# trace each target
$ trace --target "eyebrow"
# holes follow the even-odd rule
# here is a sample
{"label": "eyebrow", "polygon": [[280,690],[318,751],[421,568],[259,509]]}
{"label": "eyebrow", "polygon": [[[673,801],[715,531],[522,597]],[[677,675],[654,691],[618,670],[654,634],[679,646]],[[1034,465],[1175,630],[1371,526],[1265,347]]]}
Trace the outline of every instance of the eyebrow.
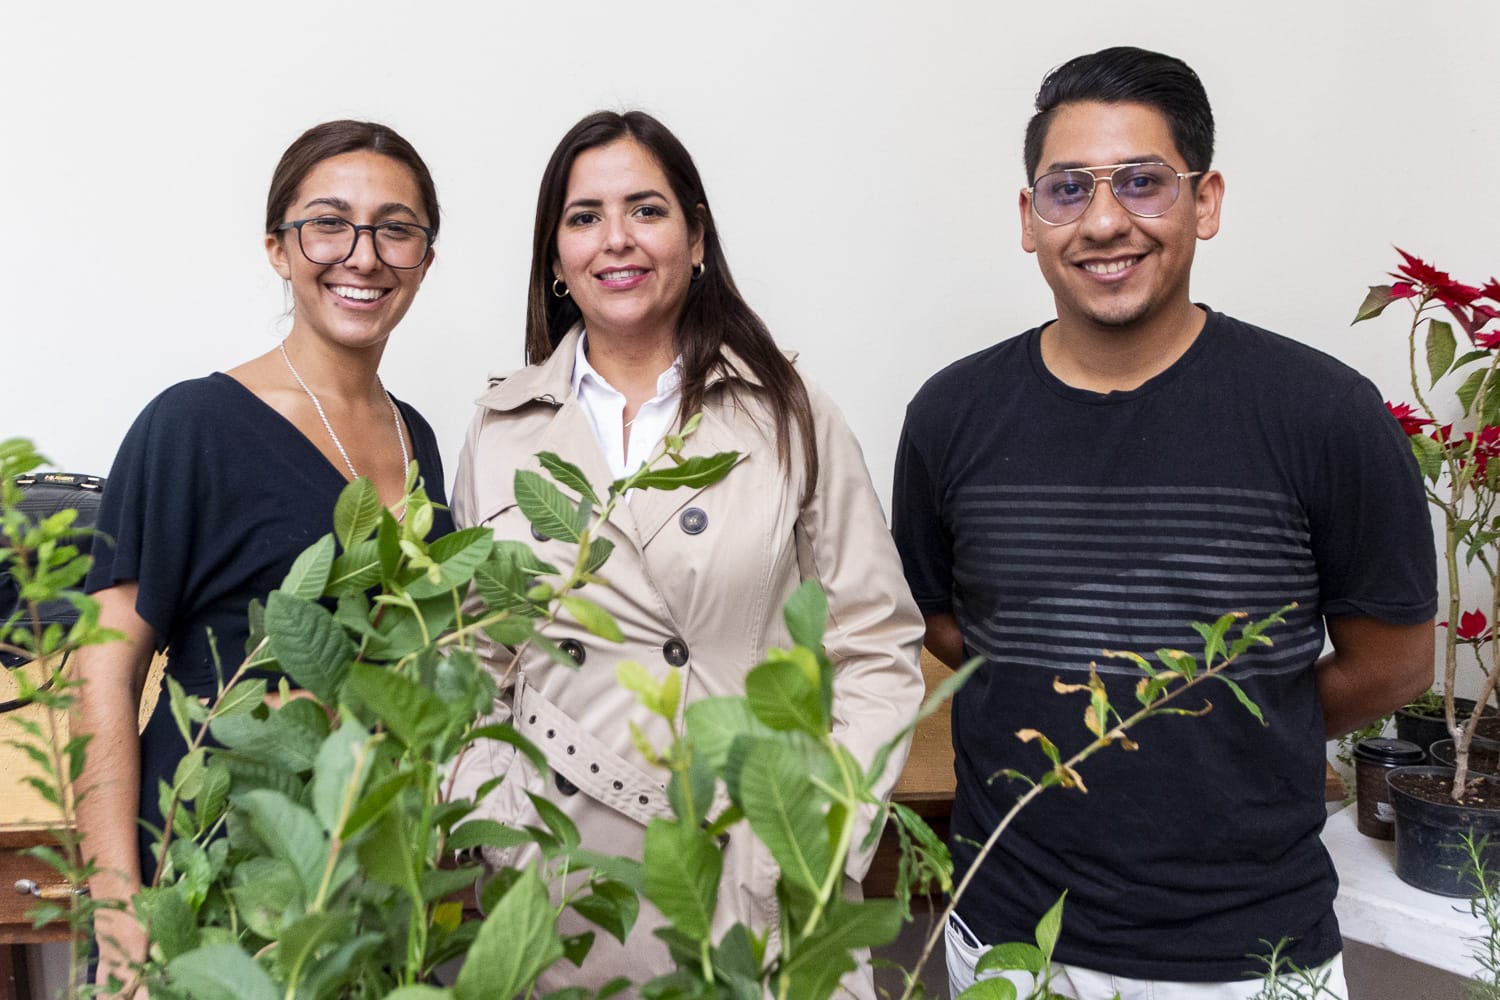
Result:
{"label": "eyebrow", "polygon": [[1089,164],[1084,161],[1073,161],[1055,162],[1048,165],[1040,172],[1043,174],[1051,172],[1070,170],[1080,170],[1092,167],[1154,163],[1159,163],[1171,165],[1171,161],[1161,154],[1152,153],[1133,156],[1129,156],[1112,164]]}
{"label": "eyebrow", "polygon": [[[628,204],[649,200],[655,198],[663,201],[667,200],[665,195],[654,189],[647,189],[626,195],[623,200]],[[580,198],[567,203],[564,207],[565,212],[575,208],[602,208],[604,204],[603,199],[584,199]]]}
{"label": "eyebrow", "polygon": [[[334,196],[328,196],[311,199],[303,205],[305,209],[320,206],[328,207],[336,211],[347,213],[351,211],[351,205],[344,199]],[[375,213],[377,217],[387,216],[395,214],[403,214],[409,216],[414,220],[418,219],[417,213],[404,203],[396,202],[388,202],[379,206]]]}

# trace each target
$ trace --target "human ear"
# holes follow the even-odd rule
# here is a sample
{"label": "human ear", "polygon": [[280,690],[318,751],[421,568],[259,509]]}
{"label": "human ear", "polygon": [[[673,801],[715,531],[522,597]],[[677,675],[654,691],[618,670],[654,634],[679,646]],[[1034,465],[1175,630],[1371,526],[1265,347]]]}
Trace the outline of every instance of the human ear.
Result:
{"label": "human ear", "polygon": [[691,250],[694,261],[702,261],[703,253],[706,234],[706,209],[701,203],[695,206],[690,227],[691,231]]}
{"label": "human ear", "polygon": [[270,264],[282,279],[289,281],[291,276],[291,268],[282,234],[276,233],[268,233],[265,237],[265,246]]}
{"label": "human ear", "polygon": [[1223,176],[1217,171],[1209,171],[1199,178],[1194,195],[1197,238],[1203,240],[1210,239],[1217,234],[1220,226],[1220,213],[1225,187]]}
{"label": "human ear", "polygon": [[1024,251],[1030,253],[1036,253],[1036,245],[1034,229],[1035,217],[1030,205],[1030,191],[1024,188],[1019,192],[1018,206],[1020,214],[1021,232],[1021,244]]}

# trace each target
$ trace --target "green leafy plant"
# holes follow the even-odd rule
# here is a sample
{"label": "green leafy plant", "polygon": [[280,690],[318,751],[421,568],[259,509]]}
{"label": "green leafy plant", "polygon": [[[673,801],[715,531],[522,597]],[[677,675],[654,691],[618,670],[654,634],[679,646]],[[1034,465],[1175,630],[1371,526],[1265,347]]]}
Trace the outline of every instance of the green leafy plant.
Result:
{"label": "green leafy plant", "polygon": [[1332,974],[1327,970],[1308,970],[1300,968],[1285,957],[1283,953],[1289,941],[1283,938],[1274,944],[1268,941],[1262,941],[1269,949],[1268,954],[1249,956],[1263,965],[1262,987],[1252,1000],[1318,1000],[1321,996],[1334,1000],[1344,999],[1327,986]]}
{"label": "green leafy plant", "polygon": [[[1500,680],[1500,646],[1496,645],[1493,623],[1500,620],[1500,591],[1495,582],[1500,560],[1500,450],[1500,330],[1491,325],[1500,317],[1500,283],[1493,279],[1481,287],[1467,285],[1398,248],[1403,261],[1391,275],[1395,283],[1371,286],[1353,322],[1372,320],[1397,301],[1407,302],[1412,310],[1406,338],[1411,391],[1417,404],[1386,404],[1404,428],[1427,485],[1428,502],[1442,515],[1441,546],[1448,598],[1443,645],[1444,720],[1455,743],[1456,771],[1452,794],[1456,801],[1464,795],[1471,743],[1481,710],[1493,699]],[[1454,706],[1461,646],[1469,651],[1482,679],[1473,717],[1457,719]],[[1455,322],[1467,342],[1460,354]],[[1474,429],[1456,429],[1454,421],[1468,421]]]}
{"label": "green leafy plant", "polygon": [[1487,838],[1474,836],[1472,829],[1464,835],[1460,842],[1463,854],[1462,869],[1470,879],[1473,890],[1469,900],[1470,913],[1481,923],[1483,933],[1471,939],[1474,945],[1473,956],[1478,967],[1466,985],[1467,1000],[1500,1000],[1500,877],[1486,864]]}
{"label": "green leafy plant", "polygon": [[[29,440],[15,438],[0,441],[0,569],[9,574],[19,596],[16,606],[0,623],[0,652],[32,659],[27,667],[6,672],[16,689],[13,706],[35,706],[35,711],[7,713],[0,720],[12,734],[4,741],[23,752],[35,770],[21,778],[54,811],[55,820],[47,830],[53,843],[29,849],[28,853],[52,866],[71,890],[58,893],[35,887],[33,892],[44,897],[29,913],[37,926],[62,921],[72,930],[67,979],[70,989],[80,989],[87,964],[89,930],[96,904],[80,889],[93,872],[83,857],[75,818],[78,799],[69,787],[82,769],[86,739],[66,736],[62,723],[76,701],[77,683],[63,670],[67,656],[77,649],[118,638],[117,634],[99,627],[97,603],[74,589],[86,575],[91,561],[77,549],[76,511],[68,508],[37,521],[20,509],[23,494],[15,479],[46,463]],[[79,613],[75,623],[66,628],[56,622],[43,626],[40,606],[55,601],[69,601]]]}
{"label": "green leafy plant", "polygon": [[[923,967],[943,934],[943,928],[984,860],[1019,813],[1040,794],[1055,786],[1087,792],[1078,767],[1093,755],[1116,744],[1126,749],[1136,748],[1127,731],[1149,718],[1166,715],[1201,716],[1211,709],[1209,702],[1193,710],[1172,704],[1179,696],[1211,680],[1225,685],[1242,707],[1264,725],[1262,711],[1224,671],[1252,647],[1272,645],[1266,633],[1273,625],[1283,623],[1285,613],[1296,605],[1289,605],[1262,619],[1250,622],[1242,612],[1227,613],[1213,623],[1193,623],[1204,643],[1201,657],[1176,649],[1158,649],[1154,654],[1159,667],[1137,652],[1103,650],[1103,656],[1131,661],[1142,674],[1134,692],[1138,706],[1128,717],[1110,703],[1105,686],[1092,667],[1088,684],[1069,684],[1057,679],[1053,689],[1060,694],[1087,694],[1089,702],[1084,714],[1084,725],[1094,738],[1066,760],[1056,745],[1038,730],[1022,729],[1016,737],[1039,747],[1051,766],[1038,779],[1010,770],[1001,773],[1026,787],[983,843],[965,877],[959,881],[936,927],[927,940],[916,965]],[[988,979],[986,989],[1002,991],[975,995],[1010,1000],[1004,989],[1011,984]],[[1043,1000],[1052,994],[1045,978],[1029,1000]],[[915,986],[909,983],[902,1000],[913,997]],[[1007,942],[992,949],[1013,949],[1017,946]],[[1039,947],[1046,928],[1038,927]],[[1239,635],[1230,636],[1238,623]]]}

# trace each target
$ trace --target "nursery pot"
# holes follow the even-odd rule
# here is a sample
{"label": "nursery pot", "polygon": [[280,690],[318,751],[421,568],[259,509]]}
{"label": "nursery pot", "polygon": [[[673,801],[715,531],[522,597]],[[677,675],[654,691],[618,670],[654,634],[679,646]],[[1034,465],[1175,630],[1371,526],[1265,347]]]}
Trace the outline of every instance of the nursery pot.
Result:
{"label": "nursery pot", "polygon": [[[1435,715],[1415,712],[1405,708],[1398,709],[1395,714],[1396,731],[1398,738],[1413,742],[1425,751],[1435,741],[1450,738],[1443,710],[1440,706]],[[1500,716],[1492,706],[1486,705],[1476,735],[1492,739],[1500,739]],[[1474,713],[1475,703],[1472,699],[1455,698],[1455,715],[1460,720],[1468,719]]]}
{"label": "nursery pot", "polygon": [[1448,796],[1453,770],[1432,765],[1395,768],[1386,775],[1395,816],[1396,875],[1414,887],[1444,896],[1467,897],[1474,895],[1471,879],[1464,870],[1467,859],[1460,839],[1471,830],[1475,838],[1490,837],[1482,859],[1487,868],[1500,869],[1500,778],[1481,775],[1473,779],[1477,790],[1470,803],[1456,804]]}
{"label": "nursery pot", "polygon": [[[1468,766],[1470,774],[1484,774],[1500,776],[1500,742],[1475,736],[1471,742]],[[1434,742],[1428,749],[1428,757],[1433,765],[1451,769],[1456,767],[1455,741],[1451,739],[1445,739]]]}

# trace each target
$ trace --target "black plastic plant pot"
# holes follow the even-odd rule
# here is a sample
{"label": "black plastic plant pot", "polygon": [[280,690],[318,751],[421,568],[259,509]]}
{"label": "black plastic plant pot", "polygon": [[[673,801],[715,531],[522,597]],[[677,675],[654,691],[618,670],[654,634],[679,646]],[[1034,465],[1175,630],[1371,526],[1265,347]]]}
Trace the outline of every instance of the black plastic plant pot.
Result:
{"label": "black plastic plant pot", "polygon": [[1453,769],[1431,765],[1394,768],[1386,777],[1395,814],[1396,874],[1405,882],[1424,891],[1451,897],[1471,897],[1474,893],[1473,878],[1467,873],[1468,857],[1461,840],[1471,831],[1476,840],[1487,836],[1491,840],[1483,855],[1483,862],[1490,870],[1500,870],[1500,777],[1478,776],[1471,780],[1484,803],[1460,805],[1441,795],[1442,801],[1430,801],[1411,790],[1423,784],[1451,788]]}
{"label": "black plastic plant pot", "polygon": [[[1426,750],[1436,741],[1450,738],[1443,710],[1440,706],[1435,715],[1413,712],[1406,708],[1398,709],[1395,714],[1395,727],[1398,738],[1407,740]],[[1487,705],[1482,715],[1477,736],[1500,740],[1500,714],[1496,714],[1495,707]],[[1455,698],[1455,714],[1460,720],[1467,719],[1473,714],[1475,703],[1472,699]]]}
{"label": "black plastic plant pot", "polygon": [[[1500,776],[1500,742],[1475,735],[1471,742],[1468,766],[1470,773]],[[1451,739],[1443,739],[1434,742],[1429,746],[1427,754],[1430,763],[1436,766],[1452,769],[1456,767],[1455,741]]]}

